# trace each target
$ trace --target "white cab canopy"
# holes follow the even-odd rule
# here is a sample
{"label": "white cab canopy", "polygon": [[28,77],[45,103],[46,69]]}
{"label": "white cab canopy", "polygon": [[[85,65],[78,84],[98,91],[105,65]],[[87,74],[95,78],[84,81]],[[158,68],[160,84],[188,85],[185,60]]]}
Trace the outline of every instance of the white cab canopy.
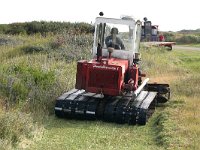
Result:
{"label": "white cab canopy", "polygon": [[[112,52],[112,57],[114,57],[122,59],[126,59],[130,60],[130,63],[132,63],[136,53],[138,53],[140,40],[141,34],[141,23],[138,19],[136,22],[134,18],[126,17],[119,19],[99,17],[98,17],[96,18],[95,27],[94,41],[93,48],[93,57],[96,57],[98,43],[101,44],[102,48],[102,55],[106,57],[107,56],[109,55],[108,51],[108,47],[113,47],[114,49],[113,54]],[[117,27],[117,33],[113,35],[114,28],[116,29]],[[113,46],[113,44],[114,43],[117,43],[118,46]],[[109,44],[110,41],[112,43],[110,46]]]}

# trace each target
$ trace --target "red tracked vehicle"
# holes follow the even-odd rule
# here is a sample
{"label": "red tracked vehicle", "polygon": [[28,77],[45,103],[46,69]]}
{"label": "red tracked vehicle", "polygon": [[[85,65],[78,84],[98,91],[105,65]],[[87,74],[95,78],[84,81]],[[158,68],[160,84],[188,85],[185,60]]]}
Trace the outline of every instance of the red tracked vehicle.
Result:
{"label": "red tracked vehicle", "polygon": [[[170,95],[170,89],[168,84],[148,84],[149,78],[142,79],[145,75],[141,73],[139,66],[139,46],[141,34],[141,22],[130,17],[124,17],[120,19],[97,17],[96,19],[95,26],[94,41],[92,55],[93,53],[93,59],[89,61],[84,60],[78,61],[77,66],[76,84],[75,88],[65,93],[57,98],[55,106],[55,114],[59,117],[63,117],[85,119],[100,119],[105,121],[122,123],[145,125],[149,117],[153,112],[158,102],[168,102]],[[110,45],[107,44],[106,39],[112,32],[113,27],[119,30],[112,36],[112,40],[110,40]],[[117,38],[121,38],[120,45],[119,43]],[[123,46],[119,46],[123,44]]]}

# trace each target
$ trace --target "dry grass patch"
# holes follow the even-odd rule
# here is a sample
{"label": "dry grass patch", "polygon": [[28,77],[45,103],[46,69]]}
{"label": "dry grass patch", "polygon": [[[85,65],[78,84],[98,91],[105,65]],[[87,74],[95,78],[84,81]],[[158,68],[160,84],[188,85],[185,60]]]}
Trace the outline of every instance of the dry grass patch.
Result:
{"label": "dry grass patch", "polygon": [[163,83],[170,83],[176,80],[180,80],[180,76],[179,75],[169,74],[159,74],[161,75],[157,76],[150,77],[150,82]]}

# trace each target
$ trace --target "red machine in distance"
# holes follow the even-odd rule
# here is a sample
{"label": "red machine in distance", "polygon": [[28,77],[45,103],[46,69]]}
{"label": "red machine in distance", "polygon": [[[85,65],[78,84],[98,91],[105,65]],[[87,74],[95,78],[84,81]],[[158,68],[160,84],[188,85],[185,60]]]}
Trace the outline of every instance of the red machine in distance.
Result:
{"label": "red machine in distance", "polygon": [[[142,24],[141,22],[130,17],[124,17],[120,19],[97,17],[96,19],[95,26],[94,41],[92,55],[93,53],[93,59],[89,61],[84,60],[78,61],[77,66],[76,84],[74,89],[63,94],[56,100],[55,111],[56,116],[63,117],[85,119],[100,119],[106,121],[121,123],[136,124],[145,125],[149,117],[154,110],[157,103],[160,102],[165,102],[169,100],[170,93],[169,84],[148,84],[149,78],[146,78],[143,82],[142,79],[145,75],[141,73],[139,66],[139,46],[141,35],[141,30]],[[115,27],[117,32],[113,32]]]}

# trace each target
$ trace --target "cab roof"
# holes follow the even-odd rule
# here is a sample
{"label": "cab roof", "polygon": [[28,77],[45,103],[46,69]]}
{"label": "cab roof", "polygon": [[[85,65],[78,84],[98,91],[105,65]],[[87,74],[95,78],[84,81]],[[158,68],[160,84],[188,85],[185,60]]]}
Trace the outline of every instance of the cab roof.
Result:
{"label": "cab roof", "polygon": [[103,23],[107,23],[120,24],[124,25],[135,26],[136,22],[133,18],[131,19],[121,19],[111,18],[97,17],[96,20],[95,24]]}

